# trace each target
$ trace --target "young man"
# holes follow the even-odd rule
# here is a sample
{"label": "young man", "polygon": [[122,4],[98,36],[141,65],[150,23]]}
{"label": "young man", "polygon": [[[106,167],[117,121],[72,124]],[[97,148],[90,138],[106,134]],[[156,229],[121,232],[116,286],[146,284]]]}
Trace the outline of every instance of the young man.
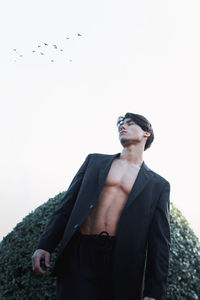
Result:
{"label": "young man", "polygon": [[113,155],[97,154],[89,154],[74,178],[49,222],[41,237],[37,248],[32,257],[32,267],[35,272],[46,274],[39,265],[42,258],[48,268],[50,263],[50,254],[56,247],[61,242],[52,274],[57,276],[57,300],[138,300],[142,299],[149,300],[161,300],[165,289],[168,272],[170,247],[169,200],[170,186],[168,181],[148,168],[143,160],[143,152],[150,147],[154,137],[153,129],[146,118],[138,114],[126,113],[124,117],[118,117],[119,138],[123,148],[122,152]]}

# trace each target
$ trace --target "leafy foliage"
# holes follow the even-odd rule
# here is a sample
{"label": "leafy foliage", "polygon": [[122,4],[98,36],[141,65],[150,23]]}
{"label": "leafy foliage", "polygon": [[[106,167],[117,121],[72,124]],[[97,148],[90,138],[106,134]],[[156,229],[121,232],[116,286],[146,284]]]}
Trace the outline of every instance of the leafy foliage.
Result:
{"label": "leafy foliage", "polygon": [[[32,267],[31,257],[37,246],[39,238],[47,223],[49,218],[58,204],[64,193],[60,193],[55,198],[51,198],[45,203],[32,212],[23,219],[22,222],[18,223],[11,233],[8,234],[2,241],[0,245],[0,293],[1,299],[18,300],[23,300],[27,299],[36,300],[46,300],[55,299],[55,288],[56,286],[55,277],[50,276],[50,270],[47,270],[46,275],[42,276],[33,272]],[[52,264],[55,260],[57,250],[51,255]],[[44,262],[41,267],[45,269]]]}
{"label": "leafy foliage", "polygon": [[171,244],[170,261],[170,265],[167,285],[166,294],[163,300],[171,300],[169,299],[178,300],[182,299],[185,300],[196,300],[200,299],[200,244],[198,239],[190,227],[187,221],[183,216],[181,212],[171,203]]}
{"label": "leafy foliage", "polygon": [[[31,258],[38,242],[39,238],[45,227],[50,217],[58,204],[64,193],[63,192],[52,198],[25,217],[0,243],[0,299],[5,300],[55,300],[56,277],[50,276],[50,271],[48,270],[46,276],[37,275],[32,271]],[[190,228],[188,223],[179,210],[171,203],[171,245],[170,266],[166,292],[163,300],[195,300],[200,299],[200,245],[198,239]],[[57,253],[57,248],[50,258],[53,265]]]}

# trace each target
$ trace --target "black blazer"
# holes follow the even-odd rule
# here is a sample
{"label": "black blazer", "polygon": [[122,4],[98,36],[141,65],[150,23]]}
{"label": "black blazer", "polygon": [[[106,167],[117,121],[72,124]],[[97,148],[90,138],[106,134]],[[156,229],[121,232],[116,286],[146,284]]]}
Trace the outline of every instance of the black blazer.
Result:
{"label": "black blazer", "polygon": [[[138,174],[136,180],[120,215],[116,232],[116,245],[114,253],[114,261],[113,286],[116,300],[138,300],[146,296],[161,300],[165,289],[168,272],[170,247],[170,233],[169,214],[170,202],[169,198],[170,190],[170,185],[168,181],[148,168],[144,162],[143,162]],[[104,185],[105,181],[113,160],[121,155],[118,153],[113,155],[101,154],[89,154],[73,179],[68,189],[65,193],[42,235],[37,248],[52,252],[60,242],[56,260],[52,274],[58,276],[62,265],[64,252],[70,240],[75,233],[90,213],[96,202]]]}

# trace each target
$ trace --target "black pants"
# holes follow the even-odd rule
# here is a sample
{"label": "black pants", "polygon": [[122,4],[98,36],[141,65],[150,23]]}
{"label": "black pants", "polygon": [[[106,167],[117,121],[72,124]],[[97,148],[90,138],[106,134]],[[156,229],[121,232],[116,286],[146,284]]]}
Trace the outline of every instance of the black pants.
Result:
{"label": "black pants", "polygon": [[99,234],[91,235],[86,235],[79,232],[76,233],[71,240],[67,248],[65,259],[63,263],[64,271],[63,275],[57,277],[56,300],[114,300],[112,285],[113,252],[115,244],[116,236],[110,236],[105,230]]}

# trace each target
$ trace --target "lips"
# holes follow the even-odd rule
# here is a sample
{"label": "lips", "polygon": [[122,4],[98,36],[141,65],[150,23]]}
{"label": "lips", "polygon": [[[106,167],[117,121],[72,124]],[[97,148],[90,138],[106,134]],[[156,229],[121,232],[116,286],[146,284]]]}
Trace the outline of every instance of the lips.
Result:
{"label": "lips", "polygon": [[128,132],[123,130],[121,132],[120,130],[120,135],[125,134]]}

